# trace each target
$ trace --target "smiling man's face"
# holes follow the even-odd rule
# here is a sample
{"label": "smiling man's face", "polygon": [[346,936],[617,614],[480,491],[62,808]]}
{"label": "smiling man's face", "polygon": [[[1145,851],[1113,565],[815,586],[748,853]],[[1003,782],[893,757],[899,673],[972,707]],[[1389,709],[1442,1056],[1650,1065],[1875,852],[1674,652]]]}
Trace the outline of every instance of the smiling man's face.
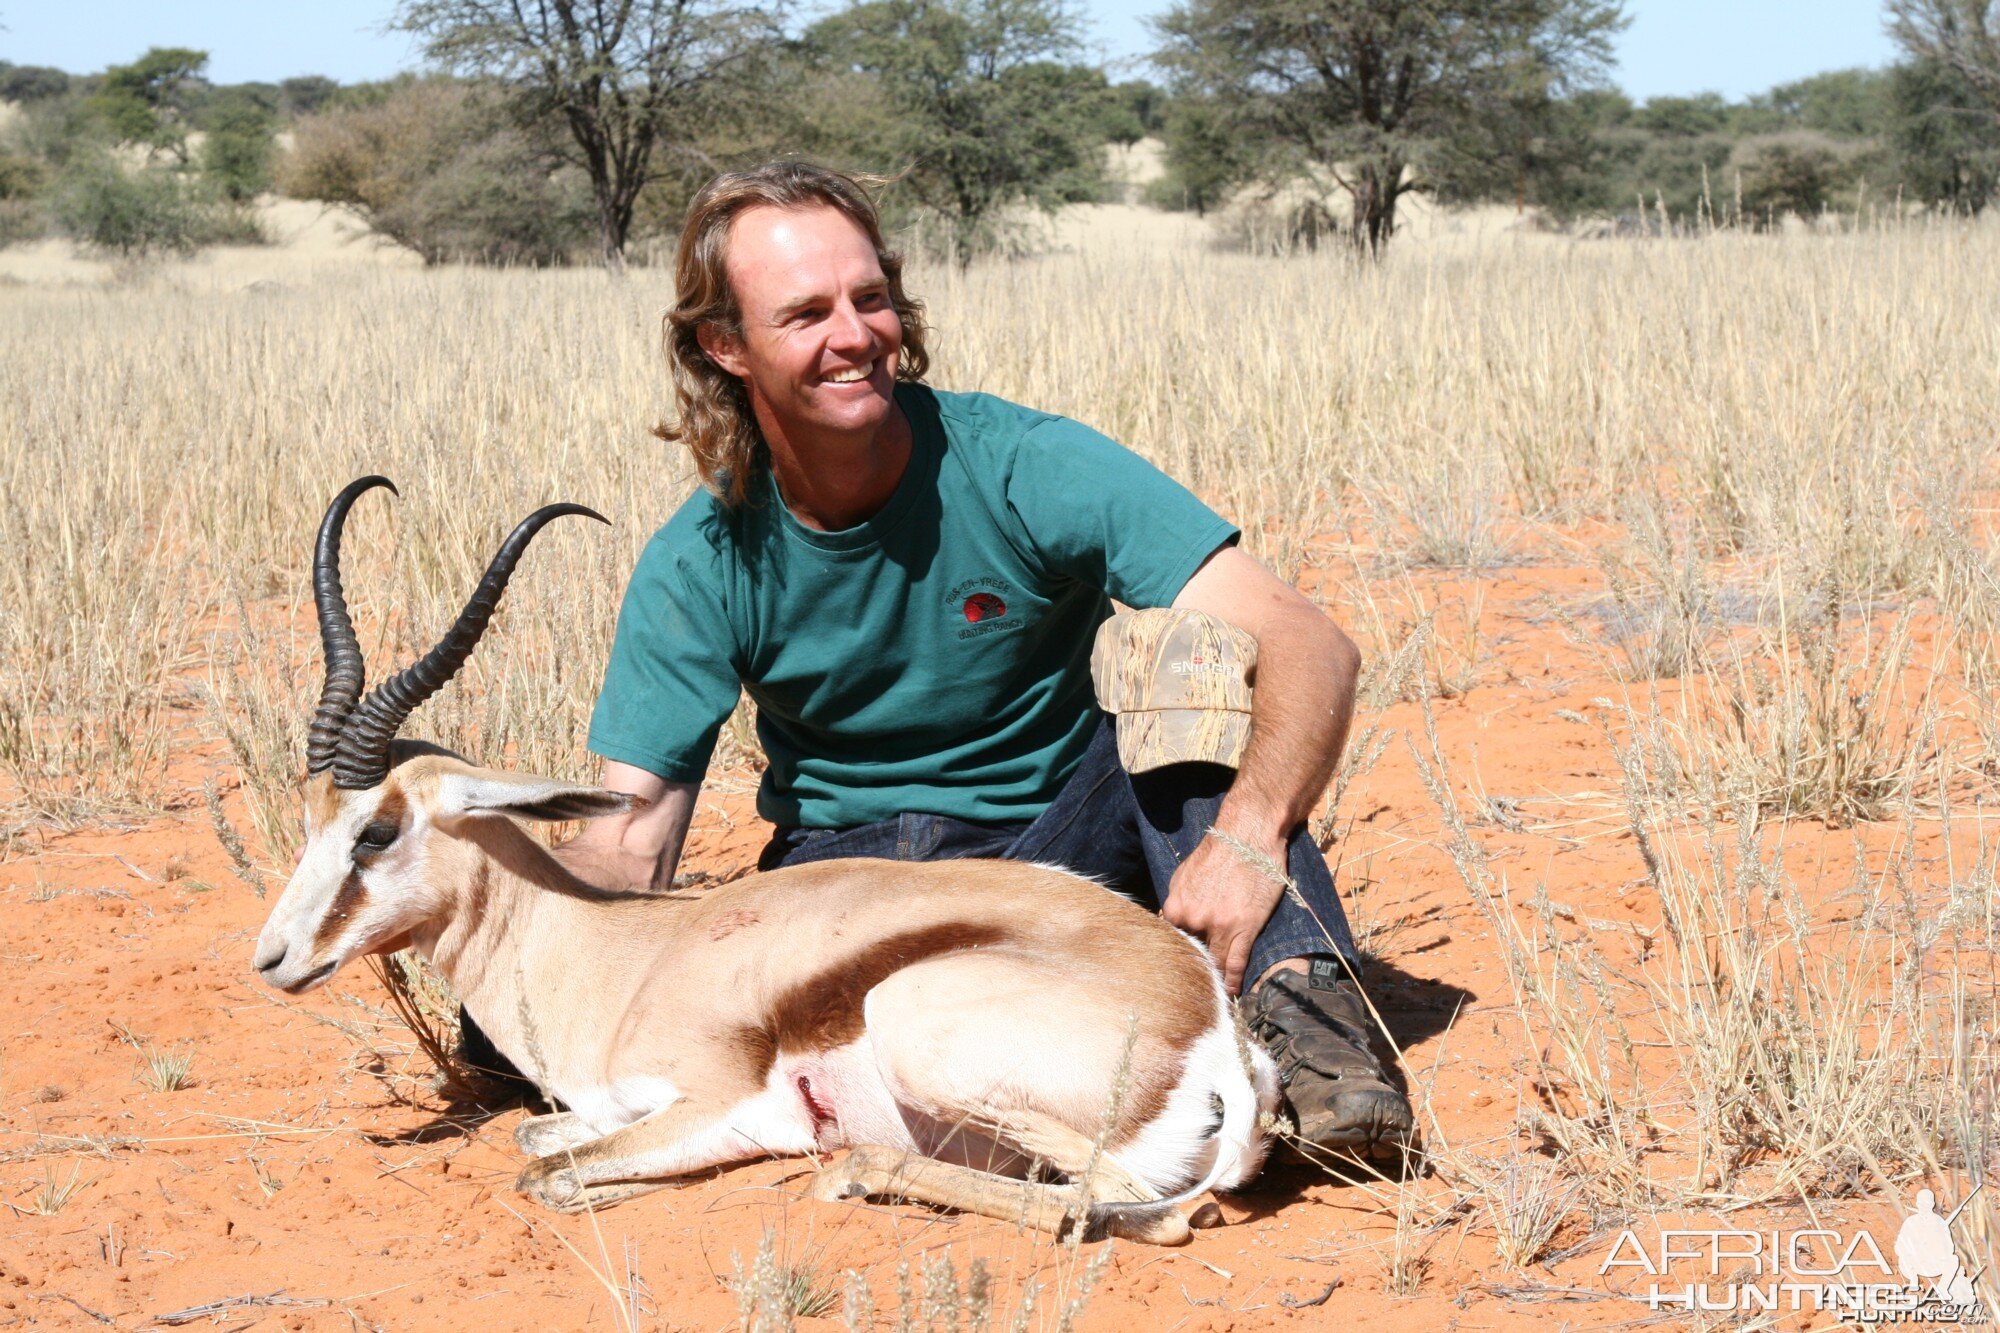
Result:
{"label": "smiling man's face", "polygon": [[864,229],[833,207],[782,209],[762,205],[744,211],[731,225],[726,268],[743,319],[741,339],[704,329],[701,345],[715,363],[744,382],[760,419],[796,448],[820,433],[869,433],[890,413],[902,332],[876,252]]}

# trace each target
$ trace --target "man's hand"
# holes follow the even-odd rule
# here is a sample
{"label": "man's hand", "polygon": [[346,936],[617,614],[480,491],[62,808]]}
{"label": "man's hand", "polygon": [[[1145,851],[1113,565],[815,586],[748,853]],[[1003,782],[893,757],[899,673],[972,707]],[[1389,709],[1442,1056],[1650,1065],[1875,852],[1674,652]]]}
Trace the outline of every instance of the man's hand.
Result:
{"label": "man's hand", "polygon": [[[1167,921],[1203,939],[1223,974],[1229,994],[1240,993],[1254,943],[1274,911],[1284,891],[1284,883],[1270,873],[1285,866],[1285,839],[1240,840],[1240,849],[1212,831],[1174,874],[1161,914]],[[1269,858],[1269,867],[1258,865],[1251,851]]]}
{"label": "man's hand", "polygon": [[1258,645],[1249,740],[1212,832],[1173,876],[1163,913],[1169,921],[1204,938],[1232,993],[1241,989],[1251,949],[1282,896],[1289,836],[1306,820],[1327,785],[1344,744],[1353,710],[1360,658],[1352,642],[1313,603],[1234,546],[1213,553],[1174,600],[1174,607],[1207,612],[1254,636]]}

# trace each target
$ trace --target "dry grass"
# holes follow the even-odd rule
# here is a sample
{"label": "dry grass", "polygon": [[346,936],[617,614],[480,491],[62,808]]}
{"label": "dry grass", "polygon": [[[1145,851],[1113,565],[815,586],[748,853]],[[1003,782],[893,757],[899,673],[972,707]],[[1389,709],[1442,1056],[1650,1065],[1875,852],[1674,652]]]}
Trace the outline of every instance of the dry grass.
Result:
{"label": "dry grass", "polygon": [[[1597,634],[1626,698],[1599,714],[1618,753],[1625,834],[1643,848],[1654,935],[1608,935],[1496,869],[1434,734],[1407,735],[1459,874],[1501,944],[1532,1095],[1518,1141],[1473,1152],[1434,1142],[1443,1193],[1400,1185],[1381,1199],[1396,1239],[1380,1259],[1385,1288],[1407,1294],[1426,1283],[1433,1228],[1457,1217],[1492,1232],[1504,1263],[1534,1263],[1574,1210],[1742,1206],[1981,1177],[1996,1155],[1993,1051],[1963,992],[1991,969],[1995,858],[1986,845],[1943,884],[1908,855],[1856,861],[1838,921],[1815,916],[1785,855],[1787,818],[1923,825],[1948,846],[2000,771],[2000,587],[1986,521],[2000,368],[2000,227],[1932,224],[1849,233],[1592,243],[1510,234],[1469,245],[1404,245],[1376,268],[1332,256],[1273,258],[1083,233],[1068,251],[1009,266],[913,275],[932,308],[941,385],[986,390],[1078,417],[1145,452],[1245,526],[1250,547],[1289,577],[1309,573],[1371,648],[1370,707],[1454,698],[1487,679],[1482,592],[1429,592],[1404,571],[1533,559],[1581,529],[1609,596]],[[646,433],[664,405],[656,342],[664,275],[347,269],[288,288],[245,290],[159,273],[109,288],[15,288],[0,309],[0,336],[36,354],[0,359],[0,804],[0,825],[119,817],[203,803],[246,883],[284,877],[297,841],[294,783],[318,668],[306,573],[309,535],[328,494],[364,470],[395,477],[403,497],[370,496],[348,526],[347,583],[376,678],[444,627],[501,533],[538,504],[575,499],[613,516],[615,529],[559,524],[535,546],[482,652],[411,730],[487,761],[569,777],[592,771],[582,740],[625,578],[641,545],[692,485],[687,468]],[[453,1010],[417,971],[389,977],[406,1021],[442,1052]],[[242,827],[173,760],[205,745],[238,772]],[[1364,717],[1339,787],[1364,780],[1396,732]],[[759,1258],[747,1280],[759,1308],[802,1313],[793,1282]],[[902,1308],[960,1303],[974,1279],[922,1271]],[[1097,1271],[1076,1265],[1074,1291],[1050,1293],[1036,1319],[1058,1323]],[[755,761],[748,710],[727,728],[729,760]],[[1989,1194],[1968,1222],[1991,1245],[2000,1217]],[[873,1319],[872,1295],[849,1289],[848,1321]],[[811,1279],[807,1305],[831,1312],[829,1280]]]}
{"label": "dry grass", "polygon": [[[534,768],[583,772],[582,730],[624,579],[639,546],[691,485],[685,466],[645,433],[663,405],[656,347],[658,273],[335,272],[302,289],[169,291],[165,276],[110,289],[16,290],[0,316],[10,341],[39,349],[0,368],[0,481],[10,502],[8,583],[0,617],[0,768],[30,810],[51,817],[176,800],[165,759],[174,745],[213,735],[233,750],[269,857],[282,864],[299,729],[316,683],[315,639],[303,590],[307,535],[327,494],[361,470],[392,474],[405,494],[366,501],[350,527],[350,590],[377,662],[403,657],[448,622],[477,567],[512,520],[552,498],[579,499],[614,516],[615,532],[564,524],[542,540],[466,683],[428,706],[421,727],[439,741]],[[1104,241],[1011,267],[917,275],[940,329],[940,382],[997,392],[1080,417],[1145,451],[1250,528],[1250,545],[1287,573],[1307,563],[1307,542],[1340,526],[1350,492],[1381,508],[1391,548],[1425,560],[1482,564],[1498,555],[1501,517],[1556,512],[1613,516],[1628,493],[1673,491],[1716,547],[1834,572],[1852,595],[1929,587],[1936,567],[1915,496],[1941,478],[1975,478],[2000,390],[2000,326],[1981,297],[2000,279],[2000,231],[1921,227],[1863,235],[1620,245],[1510,238],[1473,252],[1408,250],[1377,270],[1322,258],[1268,259],[1167,248],[1133,257]]]}

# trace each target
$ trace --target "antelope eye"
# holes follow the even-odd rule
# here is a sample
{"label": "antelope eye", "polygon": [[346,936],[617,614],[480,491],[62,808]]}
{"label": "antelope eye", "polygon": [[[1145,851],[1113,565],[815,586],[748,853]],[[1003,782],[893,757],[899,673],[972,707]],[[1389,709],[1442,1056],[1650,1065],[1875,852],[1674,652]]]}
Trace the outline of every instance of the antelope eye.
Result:
{"label": "antelope eye", "polygon": [[378,851],[386,848],[394,842],[400,831],[399,825],[391,822],[375,822],[366,826],[357,837],[356,844],[358,848]]}

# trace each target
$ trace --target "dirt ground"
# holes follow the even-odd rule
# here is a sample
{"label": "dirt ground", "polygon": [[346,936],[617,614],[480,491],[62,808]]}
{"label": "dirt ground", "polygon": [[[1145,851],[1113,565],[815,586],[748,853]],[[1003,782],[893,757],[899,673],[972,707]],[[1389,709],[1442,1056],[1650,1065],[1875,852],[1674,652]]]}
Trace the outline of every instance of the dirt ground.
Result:
{"label": "dirt ground", "polygon": [[[815,1204],[803,1197],[809,1162],[773,1162],[734,1168],[590,1217],[550,1217],[513,1192],[519,1108],[492,1114],[439,1102],[372,977],[357,965],[298,1001],[267,991],[250,972],[251,945],[279,884],[262,900],[234,873],[198,794],[204,775],[231,791],[234,770],[220,753],[189,751],[189,808],[142,827],[23,831],[0,851],[0,1200],[0,1325],[40,1327],[204,1327],[429,1329],[619,1327],[616,1299],[638,1309],[641,1328],[725,1329],[738,1319],[733,1279],[772,1229],[782,1256],[837,1293],[849,1268],[867,1276],[878,1311],[895,1307],[899,1265],[984,1261],[992,1275],[996,1327],[1009,1325],[1031,1276],[1043,1284],[1026,1326],[1055,1327],[1100,1252],[1067,1249],[1001,1224],[902,1208]],[[1476,1209],[1399,1230],[1394,1192],[1294,1166],[1273,1168],[1254,1191],[1221,1201],[1226,1224],[1173,1251],[1116,1243],[1079,1321],[1087,1329],[1239,1330],[1271,1327],[1594,1328],[1683,1321],[1618,1295],[1633,1282],[1599,1269],[1624,1218],[1575,1210],[1550,1246],[1557,1260],[1509,1271]],[[1526,894],[1534,885],[1603,938],[1640,950],[1661,925],[1618,799],[1618,769],[1596,717],[1632,690],[1574,621],[1603,590],[1595,565],[1559,551],[1470,580],[1438,576],[1412,584],[1459,622],[1478,609],[1464,687],[1431,702],[1461,802],[1496,814],[1474,830],[1496,870]],[[1378,967],[1373,994],[1403,1054],[1430,1140],[1456,1154],[1511,1151],[1531,1089],[1517,1008],[1491,925],[1456,875],[1405,737],[1422,735],[1418,705],[1406,700],[1365,719],[1398,734],[1346,796],[1334,851],[1343,899]],[[1801,885],[1845,885],[1857,855],[1878,861],[1900,847],[1897,826],[1833,829],[1795,820],[1779,830]],[[743,780],[705,798],[684,870],[724,875],[744,868],[764,837]],[[1894,1226],[1886,1201],[1848,1198],[1813,1202],[1819,1224]],[[141,1076],[147,1052],[188,1057],[186,1086],[158,1092]],[[1805,1226],[1804,1210],[1737,1214],[1731,1225]],[[1919,829],[1916,864],[1939,865],[1943,840]],[[840,1326],[838,1296],[807,1328]]]}

